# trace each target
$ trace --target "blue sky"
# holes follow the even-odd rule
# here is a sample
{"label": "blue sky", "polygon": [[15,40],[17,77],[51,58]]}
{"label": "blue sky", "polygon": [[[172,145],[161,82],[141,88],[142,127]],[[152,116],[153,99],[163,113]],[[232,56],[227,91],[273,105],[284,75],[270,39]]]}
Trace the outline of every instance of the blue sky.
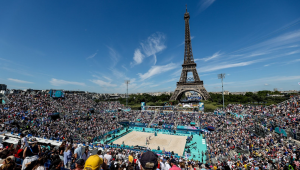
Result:
{"label": "blue sky", "polygon": [[235,0],[229,1],[215,0],[181,1],[177,0],[169,1],[73,1],[33,1],[12,1],[0,1],[0,83],[7,84],[9,89],[23,89],[27,88],[40,89],[53,89],[80,90],[104,93],[124,93],[126,89],[124,80],[130,80],[129,93],[142,92],[174,91],[181,72],[184,50],[184,17],[186,3],[190,14],[190,26],[193,52],[200,78],[208,91],[221,91],[221,82],[216,75],[220,73],[227,73],[224,82],[224,89],[231,91],[246,91],[269,90],[276,88],[280,90],[300,89],[300,39],[300,0],[257,0],[245,1]]}

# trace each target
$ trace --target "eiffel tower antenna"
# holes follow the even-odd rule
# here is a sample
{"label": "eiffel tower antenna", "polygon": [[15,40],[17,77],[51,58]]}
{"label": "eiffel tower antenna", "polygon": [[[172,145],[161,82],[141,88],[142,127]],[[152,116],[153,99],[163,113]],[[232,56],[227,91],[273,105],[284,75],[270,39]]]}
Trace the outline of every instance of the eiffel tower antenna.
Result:
{"label": "eiffel tower antenna", "polygon": [[[189,13],[187,11],[187,4],[186,6],[186,13],[184,14],[185,26],[185,41],[184,60],[182,65],[182,69],[181,76],[178,83],[177,81],[177,86],[174,93],[173,94],[170,99],[171,100],[179,100],[184,93],[188,91],[194,91],[200,94],[202,98],[202,99],[206,100],[210,97],[203,85],[203,81],[201,81],[196,68],[198,66],[197,65],[194,61],[192,50],[189,21],[190,17]],[[193,74],[193,76],[192,77],[188,77],[189,72]]]}

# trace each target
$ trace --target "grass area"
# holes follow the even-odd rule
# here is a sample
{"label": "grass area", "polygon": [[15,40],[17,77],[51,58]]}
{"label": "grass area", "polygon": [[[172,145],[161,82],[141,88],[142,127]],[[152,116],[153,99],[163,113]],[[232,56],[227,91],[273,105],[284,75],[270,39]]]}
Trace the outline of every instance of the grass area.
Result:
{"label": "grass area", "polygon": [[130,104],[132,105],[127,105],[133,110],[141,110],[141,104]]}
{"label": "grass area", "polygon": [[[222,107],[222,105],[215,103],[217,102],[205,101],[201,101],[204,102],[204,107],[206,112],[211,111],[211,112],[215,110],[216,108],[221,107]],[[164,106],[164,102],[165,103],[170,101],[167,101],[163,102],[155,102],[157,103],[151,102],[145,104],[148,106]],[[141,104],[138,104],[128,103],[128,106],[131,107],[132,110],[140,110],[141,108]],[[123,104],[126,105],[126,103]]]}
{"label": "grass area", "polygon": [[204,104],[204,108],[205,112],[213,112],[216,108],[221,107],[223,106],[215,102],[207,101],[202,101]]}
{"label": "grass area", "polygon": [[[216,102],[206,101],[202,101],[204,104],[205,112],[212,112],[216,109],[218,108],[222,108],[224,106],[221,104]],[[224,103],[225,107],[229,104],[239,104],[248,105],[246,104],[253,105],[264,105],[268,106],[273,104],[277,104],[276,102],[272,101],[267,101],[267,103],[248,103],[232,102],[226,102]]]}
{"label": "grass area", "polygon": [[[165,103],[169,103],[171,101],[165,101],[161,102],[150,102],[146,103],[146,106],[165,106]],[[135,104],[137,103],[128,103],[128,106],[133,110],[141,110],[141,103]],[[125,105],[124,106],[127,104],[122,102],[120,103]]]}
{"label": "grass area", "polygon": [[[223,105],[219,103],[206,100],[202,101],[200,101],[204,103],[205,112],[212,112],[216,109],[218,108],[222,108],[223,106]],[[149,102],[145,104],[148,106],[164,106],[164,104],[168,102],[168,103],[171,101],[161,101],[159,102]],[[141,104],[139,103],[135,103],[131,102],[127,104],[133,110],[141,110]],[[267,103],[240,103],[243,104],[260,105],[265,105],[278,104],[274,101],[266,100]],[[237,104],[241,102],[226,102],[224,103],[225,107],[229,104]],[[121,105],[122,104],[126,105],[126,102],[121,101]]]}

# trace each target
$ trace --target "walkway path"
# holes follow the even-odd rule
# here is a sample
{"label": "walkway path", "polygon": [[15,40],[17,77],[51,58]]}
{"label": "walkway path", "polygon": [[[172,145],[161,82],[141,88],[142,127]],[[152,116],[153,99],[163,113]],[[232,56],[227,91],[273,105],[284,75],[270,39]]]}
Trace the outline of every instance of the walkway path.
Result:
{"label": "walkway path", "polygon": [[155,111],[154,117],[149,124],[148,127],[149,128],[154,120],[156,119],[157,111]]}
{"label": "walkway path", "polygon": [[246,110],[242,111],[241,115],[244,115],[248,110],[249,109],[244,109]]}
{"label": "walkway path", "polygon": [[177,127],[177,121],[178,121],[180,117],[180,113],[181,112],[177,111],[178,112],[175,118],[175,122],[174,123],[175,127]]}
{"label": "walkway path", "polygon": [[137,122],[137,119],[139,119],[142,113],[141,111],[138,116],[137,116],[135,121]]}

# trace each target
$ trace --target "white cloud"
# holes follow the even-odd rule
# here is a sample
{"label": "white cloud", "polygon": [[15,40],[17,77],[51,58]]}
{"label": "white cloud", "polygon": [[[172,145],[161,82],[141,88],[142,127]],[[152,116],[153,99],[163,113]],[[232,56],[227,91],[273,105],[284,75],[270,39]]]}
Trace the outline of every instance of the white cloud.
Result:
{"label": "white cloud", "polygon": [[[230,53],[234,53],[252,51],[254,50],[254,52],[245,57],[257,56],[256,54],[264,55],[269,53],[283,49],[295,47],[299,46],[292,43],[298,43],[300,39],[300,30],[296,30],[296,31],[289,32],[278,36],[259,43],[240,49]],[[260,38],[263,39],[264,37]]]}
{"label": "white cloud", "polygon": [[295,50],[297,51],[293,51],[286,54],[287,55],[291,55],[295,54],[300,53],[300,50]]}
{"label": "white cloud", "polygon": [[3,58],[0,58],[0,60],[2,60],[6,62],[13,63],[15,63],[11,61]]}
{"label": "white cloud", "polygon": [[77,82],[73,82],[64,80],[60,80],[53,78],[52,78],[50,82],[53,86],[59,86],[68,85],[72,85],[85,86],[85,83]]}
{"label": "white cloud", "polygon": [[[136,79],[134,78],[130,78],[126,79],[131,81],[130,82],[128,86],[129,93],[133,92],[144,91],[150,89],[148,88],[154,84],[151,82],[140,82],[136,83]],[[127,86],[123,81],[116,89],[115,87],[115,92],[117,91],[122,93],[126,92],[127,88]]]}
{"label": "white cloud", "polygon": [[223,69],[236,67],[240,67],[250,65],[258,62],[262,60],[254,60],[252,61],[242,62],[229,64],[225,63],[224,64],[220,63],[216,65],[215,63],[212,67],[211,65],[209,66],[203,67],[200,69],[198,69],[202,71],[200,72],[209,72]]}
{"label": "white cloud", "polygon": [[157,59],[156,55],[153,55],[154,59],[154,66],[156,64],[157,60]]}
{"label": "white cloud", "polygon": [[95,53],[93,54],[86,58],[86,59],[90,59],[94,58],[97,54],[98,53]]}
{"label": "white cloud", "polygon": [[104,76],[103,77],[109,81],[111,81],[113,80],[108,77]]}
{"label": "white cloud", "polygon": [[155,55],[157,53],[165,49],[167,47],[164,45],[165,35],[161,33],[156,33],[154,34],[153,34],[149,37],[148,38],[144,43],[141,43],[141,44],[143,51],[146,55],[147,56]]}
{"label": "white cloud", "polygon": [[[182,43],[178,45],[178,47],[185,44],[185,41],[182,42]],[[191,40],[195,38],[195,36],[191,36]]]}
{"label": "white cloud", "polygon": [[266,67],[273,65],[278,63],[276,62],[272,63],[269,63],[263,66]]}
{"label": "white cloud", "polygon": [[290,32],[271,39],[258,44],[251,47],[258,48],[263,47],[272,48],[284,45],[289,44],[296,42],[298,42],[300,37],[300,30],[295,30],[297,31]]}
{"label": "white cloud", "polygon": [[[235,83],[229,86],[228,85],[228,90],[231,91],[245,91],[246,87],[255,87],[255,86],[260,89],[256,89],[256,91],[258,90],[262,90],[262,88],[260,88],[266,84],[268,84],[268,87],[275,84],[280,87],[281,86],[284,84],[284,85],[288,85],[290,86],[295,84],[300,78],[300,77],[299,75],[294,76],[281,76],[265,77],[256,79],[246,80],[242,80],[234,82]],[[210,86],[205,86],[208,88],[210,88]],[[278,89],[280,89],[279,87]]]}
{"label": "white cloud", "polygon": [[89,80],[92,82],[102,87],[104,86],[109,87],[116,87],[117,85],[115,84],[111,84],[111,82],[106,82],[102,80],[98,80],[100,79],[96,80]]}
{"label": "white cloud", "polygon": [[256,79],[249,80],[243,81],[235,82],[235,84],[240,86],[243,85],[243,86],[246,85],[250,85],[248,84],[255,85],[261,85],[262,83],[265,84],[269,85],[275,82],[275,83],[282,82],[286,82],[294,80],[299,80],[300,78],[300,76],[275,76],[271,77],[267,77]]}
{"label": "white cloud", "polygon": [[218,52],[214,53],[212,56],[205,58],[201,59],[205,61],[205,62],[211,60],[220,56],[221,54]]}
{"label": "white cloud", "polygon": [[245,55],[243,54],[238,54],[234,55],[229,55],[232,57],[240,57]]}
{"label": "white cloud", "polygon": [[300,76],[274,76],[276,77],[271,77],[266,80],[273,81],[286,81],[295,80],[299,80],[300,78]]}
{"label": "white cloud", "polygon": [[18,83],[29,84],[33,84],[33,82],[26,81],[17,79],[9,78],[7,79],[10,81],[12,81]]}
{"label": "white cloud", "polygon": [[8,67],[10,68],[6,67],[0,67],[0,69],[1,69],[12,72],[19,74],[20,74],[33,77],[33,75],[28,73],[28,72],[24,70],[20,70],[14,69],[17,67]]}
{"label": "white cloud", "polygon": [[110,47],[107,46],[107,47],[109,50],[109,54],[112,61],[112,65],[113,63],[112,67],[114,67],[118,62],[120,58],[120,56],[118,52],[114,49]]}
{"label": "white cloud", "polygon": [[142,63],[143,60],[145,56],[141,53],[140,49],[136,49],[134,53],[134,57],[133,57],[135,64],[139,64]]}
{"label": "white cloud", "polygon": [[198,14],[202,12],[215,2],[215,0],[200,0],[199,4],[198,5],[199,7]]}
{"label": "white cloud", "polygon": [[[221,87],[222,85],[222,84],[220,81],[219,83],[209,84],[204,84],[205,87],[209,87],[216,86]],[[237,82],[224,82],[223,85],[235,84]]]}
{"label": "white cloud", "polygon": [[170,64],[159,66],[153,66],[144,74],[138,73],[139,76],[141,80],[144,80],[150,78],[155,75],[160,74],[164,72],[170,71],[171,70],[177,68],[177,65],[173,63],[170,63]]}
{"label": "white cloud", "polygon": [[126,80],[124,79],[129,79],[125,74],[124,72],[119,71],[115,68],[111,68],[113,69],[110,69],[115,77],[119,79]]}
{"label": "white cloud", "polygon": [[178,80],[177,78],[173,78],[168,80],[162,82],[162,83],[166,83]]}
{"label": "white cloud", "polygon": [[297,60],[288,61],[290,62],[285,62],[285,64],[292,64],[298,62],[300,62],[300,59],[295,59]]}
{"label": "white cloud", "polygon": [[165,35],[162,33],[157,32],[148,37],[147,40],[141,43],[140,42],[140,47],[135,50],[133,59],[134,61],[135,62],[131,63],[131,66],[137,65],[142,63],[144,58],[146,57],[153,56],[154,58],[154,64],[155,66],[157,59],[156,60],[156,55],[159,51],[160,52],[166,48],[165,44],[164,43],[165,39]]}
{"label": "white cloud", "polygon": [[153,84],[155,85],[150,85],[150,87],[156,87],[160,85],[161,84]]}
{"label": "white cloud", "polygon": [[171,75],[177,77],[181,75],[182,69],[178,69],[178,70],[172,73]]}
{"label": "white cloud", "polygon": [[[202,74],[198,76],[201,77],[202,77],[210,75],[217,75],[217,73],[211,73],[207,74]],[[228,75],[227,73],[226,75]]]}
{"label": "white cloud", "polygon": [[270,85],[266,83],[263,85],[268,86]]}
{"label": "white cloud", "polygon": [[254,57],[264,55],[269,53],[265,52],[257,52],[259,53],[255,53],[251,54],[248,56],[246,57]]}
{"label": "white cloud", "polygon": [[[104,76],[100,77],[96,75],[91,75],[96,78],[98,79],[88,80],[102,87],[114,87],[118,86],[115,84],[110,83],[112,82],[112,79],[106,76]],[[103,78],[107,80],[107,81],[102,80]],[[110,89],[108,90],[113,90],[111,89]]]}
{"label": "white cloud", "polygon": [[[202,72],[209,72],[229,68],[246,66],[263,61],[274,61],[275,58],[277,58],[300,53],[300,50],[297,49],[286,52],[287,48],[293,47],[297,47],[296,43],[300,42],[300,30],[290,32],[265,40],[267,41],[260,42],[251,46],[226,54],[221,55],[227,57],[218,57],[216,61],[215,55],[199,60],[206,60],[210,61],[214,60],[210,65],[203,65],[199,71]],[[278,63],[267,62],[269,63],[264,63],[264,68]],[[251,61],[247,61],[247,58],[254,58],[258,60]],[[284,53],[280,50],[286,49]],[[264,57],[268,55],[271,57]],[[196,61],[200,59],[195,59]],[[287,63],[282,63],[285,64]]]}
{"label": "white cloud", "polygon": [[152,87],[156,87],[169,82],[173,82],[178,81],[178,78],[171,78],[173,79],[166,80],[160,83],[156,83],[156,84],[149,86]]}
{"label": "white cloud", "polygon": [[296,44],[297,45],[292,45],[288,47],[290,48],[294,48],[300,46]]}
{"label": "white cloud", "polygon": [[122,68],[123,68],[127,71],[129,70],[123,65],[122,64]]}

